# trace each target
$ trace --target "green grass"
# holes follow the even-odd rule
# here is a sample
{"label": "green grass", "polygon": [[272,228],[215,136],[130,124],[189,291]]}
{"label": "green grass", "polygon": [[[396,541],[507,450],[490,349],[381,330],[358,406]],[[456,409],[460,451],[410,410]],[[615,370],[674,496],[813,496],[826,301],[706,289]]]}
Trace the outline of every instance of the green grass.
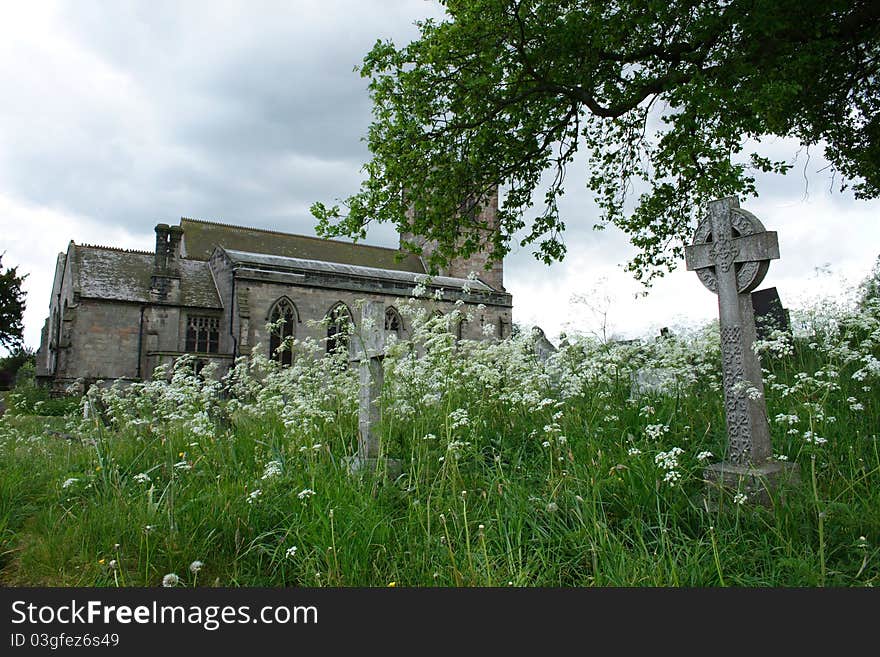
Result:
{"label": "green grass", "polygon": [[[387,357],[381,433],[387,454],[403,464],[400,478],[350,474],[344,459],[356,449],[356,378],[353,372],[298,354],[293,367],[280,373],[266,362],[240,363],[227,385],[236,401],[218,401],[216,383],[203,383],[183,365],[164,379],[125,391],[93,392],[86,398],[91,418],[5,417],[0,421],[0,582],[6,585],[67,586],[157,586],[168,572],[180,575],[180,585],[289,586],[865,586],[880,583],[880,469],[878,373],[858,374],[875,350],[872,324],[863,318],[856,328],[817,332],[765,352],[766,392],[775,452],[799,464],[802,485],[785,490],[785,500],[766,507],[725,498],[716,509],[704,503],[701,452],[723,455],[724,434],[715,333],[660,344],[607,346],[577,339],[547,364],[533,360],[525,338],[498,345],[461,344],[428,323],[416,336],[426,347],[418,359],[401,343]],[[631,370],[645,363],[674,368],[677,376],[664,393],[631,394]],[[679,447],[672,486],[656,458]],[[188,566],[197,560],[205,565],[193,573]]]}

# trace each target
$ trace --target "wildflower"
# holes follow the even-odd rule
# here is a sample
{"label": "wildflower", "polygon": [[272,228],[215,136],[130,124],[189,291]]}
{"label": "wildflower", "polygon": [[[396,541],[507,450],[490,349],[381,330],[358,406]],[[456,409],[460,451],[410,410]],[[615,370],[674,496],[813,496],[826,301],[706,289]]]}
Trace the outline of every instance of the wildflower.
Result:
{"label": "wildflower", "polygon": [[388,587],[396,587],[397,585],[396,581],[392,581],[388,583]]}
{"label": "wildflower", "polygon": [[277,476],[281,474],[282,470],[281,462],[277,460],[273,460],[268,462],[264,468],[264,473],[261,479],[264,480],[272,478]]}
{"label": "wildflower", "polygon": [[632,456],[636,456],[642,454],[641,450],[635,447],[632,447],[627,450],[628,455]]}
{"label": "wildflower", "polygon": [[775,421],[778,423],[786,423],[790,425],[798,424],[799,420],[798,416],[793,414],[779,414],[775,416]]}
{"label": "wildflower", "polygon": [[702,461],[707,460],[712,458],[713,456],[712,452],[708,451],[703,451],[699,453],[698,453],[696,457],[698,461]]}
{"label": "wildflower", "polygon": [[191,469],[191,465],[185,460],[174,464],[174,469],[177,470],[187,471]]}
{"label": "wildflower", "polygon": [[865,536],[860,536],[858,540],[857,545],[860,549],[867,550],[868,546],[868,542]]}
{"label": "wildflower", "polygon": [[251,504],[259,498],[262,494],[262,489],[256,489],[247,495],[247,503]]}
{"label": "wildflower", "polygon": [[552,513],[558,510],[558,506],[555,502],[551,502],[546,505],[546,509],[547,511]]}
{"label": "wildflower", "polygon": [[117,560],[113,559],[108,564],[109,568],[112,570],[116,570],[118,566],[118,564]]}
{"label": "wildflower", "polygon": [[788,456],[783,454],[775,454],[773,458],[778,461],[788,461]]}
{"label": "wildflower", "polygon": [[148,474],[142,472],[134,475],[133,480],[139,483],[147,483],[151,481],[151,479]]}
{"label": "wildflower", "polygon": [[193,574],[197,573],[203,568],[204,564],[201,560],[195,560],[190,564],[189,569]]}
{"label": "wildflower", "polygon": [[651,425],[647,425],[644,430],[646,437],[650,440],[658,440],[667,433],[669,429],[668,425],[658,424]]}
{"label": "wildflower", "polygon": [[738,505],[742,505],[748,500],[748,496],[745,494],[740,492],[735,495],[733,499],[733,502]]}
{"label": "wildflower", "polygon": [[804,432],[804,442],[820,445],[828,443],[826,439],[817,435],[811,431]]}
{"label": "wildflower", "polygon": [[155,529],[155,525],[148,524],[144,526],[144,533],[148,534],[154,531]]}
{"label": "wildflower", "polygon": [[174,573],[168,573],[163,577],[162,582],[162,587],[175,587],[179,582],[179,577]]}
{"label": "wildflower", "polygon": [[469,421],[467,410],[462,408],[458,408],[449,413],[450,429],[455,429],[459,427],[468,427]]}
{"label": "wildflower", "polygon": [[67,478],[62,484],[62,489],[66,489],[67,488],[78,481],[80,480],[77,478]]}
{"label": "wildflower", "polygon": [[298,493],[297,496],[300,500],[304,500],[316,494],[314,490],[307,488]]}
{"label": "wildflower", "polygon": [[290,546],[286,551],[286,556],[290,558],[294,557],[299,547],[295,546]]}

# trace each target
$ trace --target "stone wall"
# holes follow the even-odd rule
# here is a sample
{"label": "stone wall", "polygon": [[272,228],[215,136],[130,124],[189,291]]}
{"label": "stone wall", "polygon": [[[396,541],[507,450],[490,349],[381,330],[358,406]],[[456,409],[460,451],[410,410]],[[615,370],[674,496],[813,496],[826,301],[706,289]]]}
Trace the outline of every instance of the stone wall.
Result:
{"label": "stone wall", "polygon": [[[350,310],[356,326],[360,320],[358,301],[377,301],[388,307],[399,309],[406,297],[342,290],[333,290],[268,282],[248,281],[239,281],[238,285],[245,287],[249,306],[249,333],[239,337],[240,344],[259,345],[259,349],[268,355],[269,345],[269,335],[265,328],[271,309],[278,300],[286,295],[295,305],[299,320],[295,328],[295,337],[299,339],[310,338],[320,341],[326,339],[327,331],[325,327],[313,325],[323,319],[336,304],[343,303]],[[485,306],[480,310],[477,303],[464,303],[463,312],[474,314],[473,320],[463,324],[461,337],[465,339],[483,339],[495,337],[510,337],[511,308],[502,306]],[[422,300],[423,304],[432,312],[436,310],[446,314],[455,309],[454,301]],[[403,317],[403,339],[411,336],[410,318]],[[489,324],[493,330],[487,337],[482,331],[482,326]]]}
{"label": "stone wall", "polygon": [[136,378],[138,373],[138,356],[140,317],[140,306],[136,304],[90,300],[80,300],[71,333],[71,346],[66,351],[66,357],[58,374],[59,378],[70,381],[78,378],[97,379]]}

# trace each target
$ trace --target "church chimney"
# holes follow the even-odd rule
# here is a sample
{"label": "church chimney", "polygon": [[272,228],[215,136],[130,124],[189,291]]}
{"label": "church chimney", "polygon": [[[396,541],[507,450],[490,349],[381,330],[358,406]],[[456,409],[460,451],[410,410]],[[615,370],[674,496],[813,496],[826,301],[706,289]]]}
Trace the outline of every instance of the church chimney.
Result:
{"label": "church chimney", "polygon": [[162,223],[156,225],[155,229],[156,237],[156,241],[154,261],[154,269],[157,271],[163,271],[167,268],[169,233],[169,225]]}
{"label": "church chimney", "polygon": [[156,245],[154,257],[154,267],[151,279],[151,297],[156,301],[168,301],[175,302],[179,300],[180,282],[180,270],[179,266],[182,229],[178,226],[170,226],[161,222],[155,226],[156,238]]}

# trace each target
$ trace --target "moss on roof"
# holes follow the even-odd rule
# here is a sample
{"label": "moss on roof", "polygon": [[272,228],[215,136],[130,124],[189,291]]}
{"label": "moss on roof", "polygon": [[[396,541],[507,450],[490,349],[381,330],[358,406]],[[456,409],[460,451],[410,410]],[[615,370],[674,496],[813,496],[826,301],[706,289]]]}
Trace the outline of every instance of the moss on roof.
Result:
{"label": "moss on roof", "polygon": [[268,230],[183,218],[179,224],[184,231],[183,243],[187,259],[208,260],[216,246],[246,252],[273,255],[418,273],[425,273],[421,259],[417,256],[395,249],[323,239]]}
{"label": "moss on roof", "polygon": [[[150,302],[150,289],[154,258],[152,253],[125,250],[109,247],[85,245],[70,245],[74,255],[77,288],[81,297],[146,303]],[[180,260],[181,305],[206,308],[222,308],[208,262]]]}

